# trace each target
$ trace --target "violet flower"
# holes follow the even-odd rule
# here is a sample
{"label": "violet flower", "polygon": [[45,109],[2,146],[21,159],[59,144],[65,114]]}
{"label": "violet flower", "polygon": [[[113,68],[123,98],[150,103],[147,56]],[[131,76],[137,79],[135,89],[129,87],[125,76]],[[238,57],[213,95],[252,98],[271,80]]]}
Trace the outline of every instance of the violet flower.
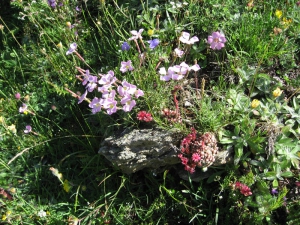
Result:
{"label": "violet flower", "polygon": [[150,45],[149,47],[151,48],[149,49],[153,49],[158,46],[160,42],[159,39],[155,39],[147,41]]}
{"label": "violet flower", "polygon": [[32,131],[32,127],[29,125],[28,124],[25,128],[24,133],[28,134],[29,133]]}
{"label": "violet flower", "polygon": [[92,108],[92,113],[94,114],[101,111],[103,100],[104,99],[100,99],[96,97],[94,97],[94,98],[89,105],[90,108]]}
{"label": "violet flower", "polygon": [[47,4],[53,8],[55,8],[57,4],[56,1],[57,0],[48,0],[47,2],[49,3]]}
{"label": "violet flower", "polygon": [[122,51],[128,51],[130,49],[130,45],[126,42],[123,42],[122,46],[121,47]]}
{"label": "violet flower", "polygon": [[80,96],[78,103],[78,104],[82,103],[82,101],[86,98],[87,94],[87,89],[82,96]]}
{"label": "violet flower", "polygon": [[276,188],[272,188],[271,193],[271,194],[276,195],[274,194],[278,194],[278,190]]}
{"label": "violet flower", "polygon": [[219,50],[223,48],[224,46],[225,48],[225,44],[227,40],[226,39],[224,33],[220,32],[213,32],[212,35],[208,36],[207,43],[210,44],[210,48],[214,50],[217,49]]}
{"label": "violet flower", "polygon": [[76,51],[77,47],[77,45],[74,41],[74,43],[70,44],[70,47],[66,53],[66,55],[72,54],[72,53]]}

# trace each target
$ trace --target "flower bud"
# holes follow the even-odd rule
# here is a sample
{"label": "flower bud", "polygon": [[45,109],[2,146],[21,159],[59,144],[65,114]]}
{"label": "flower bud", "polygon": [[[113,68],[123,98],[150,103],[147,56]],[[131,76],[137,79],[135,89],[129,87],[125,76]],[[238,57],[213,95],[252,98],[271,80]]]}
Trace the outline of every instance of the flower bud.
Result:
{"label": "flower bud", "polygon": [[251,106],[252,108],[256,108],[260,105],[260,101],[256,99],[253,99],[252,103],[251,101]]}
{"label": "flower bud", "polygon": [[275,98],[279,97],[282,93],[283,92],[278,86],[273,92],[273,97]]}

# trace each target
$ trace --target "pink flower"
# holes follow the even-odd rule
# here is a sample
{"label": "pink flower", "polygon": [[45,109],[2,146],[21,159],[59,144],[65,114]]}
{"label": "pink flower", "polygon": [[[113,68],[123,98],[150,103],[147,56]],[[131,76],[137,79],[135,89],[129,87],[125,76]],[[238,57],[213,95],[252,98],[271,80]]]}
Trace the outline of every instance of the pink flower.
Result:
{"label": "pink flower", "polygon": [[132,64],[131,60],[126,61],[128,62],[123,61],[122,63],[121,61],[121,66],[120,71],[123,73],[127,72],[128,70],[131,71],[133,70]]}
{"label": "pink flower", "polygon": [[18,101],[21,97],[20,93],[16,93],[15,96],[15,97]]}
{"label": "pink flower", "polygon": [[137,118],[138,120],[142,121],[149,122],[153,120],[151,113],[149,113],[145,111],[140,111],[139,113],[138,111]]}
{"label": "pink flower", "polygon": [[240,193],[244,195],[244,196],[248,196],[252,195],[251,189],[246,185],[239,182],[236,182],[235,184],[235,188],[240,190]]}
{"label": "pink flower", "polygon": [[194,43],[199,41],[198,37],[194,36],[191,38],[190,39],[190,34],[186,32],[182,32],[182,33],[179,39],[182,43],[189,44],[189,45],[194,44]]}
{"label": "pink flower", "polygon": [[224,47],[225,47],[225,44],[223,44],[227,41],[224,34],[221,32],[213,32],[211,36],[208,36],[207,44],[208,43],[210,44],[210,48],[214,49],[213,50],[217,49],[219,50]]}
{"label": "pink flower", "polygon": [[201,156],[197,153],[193,153],[192,156],[192,161],[197,162],[199,162],[201,160]]}

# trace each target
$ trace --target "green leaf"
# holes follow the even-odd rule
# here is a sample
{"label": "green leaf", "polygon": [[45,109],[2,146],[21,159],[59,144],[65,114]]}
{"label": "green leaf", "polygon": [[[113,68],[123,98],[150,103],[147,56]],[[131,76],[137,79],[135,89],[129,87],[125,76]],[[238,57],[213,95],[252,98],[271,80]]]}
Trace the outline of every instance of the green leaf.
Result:
{"label": "green leaf", "polygon": [[286,172],[282,172],[281,175],[283,177],[292,177],[295,175],[290,171],[284,171]]}

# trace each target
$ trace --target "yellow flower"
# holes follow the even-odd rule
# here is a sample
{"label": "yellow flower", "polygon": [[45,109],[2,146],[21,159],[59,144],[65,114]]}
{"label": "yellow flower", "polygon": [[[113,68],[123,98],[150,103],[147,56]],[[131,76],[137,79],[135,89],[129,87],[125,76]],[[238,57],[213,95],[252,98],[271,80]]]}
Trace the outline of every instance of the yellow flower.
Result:
{"label": "yellow flower", "polygon": [[153,29],[149,29],[147,33],[148,33],[149,36],[152,36],[154,34],[154,30]]}
{"label": "yellow flower", "polygon": [[12,187],[9,189],[9,191],[11,194],[15,194],[16,192],[16,188]]}
{"label": "yellow flower", "polygon": [[71,29],[72,25],[71,22],[66,22],[66,26]]}
{"label": "yellow flower", "polygon": [[292,23],[292,19],[288,19],[284,17],[281,23],[284,27],[285,28],[286,28]]}
{"label": "yellow flower", "polygon": [[30,98],[29,94],[28,96],[27,94],[24,98],[25,102],[29,102]]}
{"label": "yellow flower", "polygon": [[6,215],[2,215],[2,221],[4,221],[8,218],[7,217]]}
{"label": "yellow flower", "polygon": [[0,117],[0,123],[2,124],[4,121],[4,119],[1,115]]}
{"label": "yellow flower", "polygon": [[256,108],[260,105],[260,101],[256,99],[253,99],[252,103],[251,101],[251,106],[252,108]]}
{"label": "yellow flower", "polygon": [[273,97],[275,98],[279,97],[282,93],[283,92],[278,86],[273,92]]}
{"label": "yellow flower", "polygon": [[278,10],[278,8],[275,12],[275,16],[279,19],[281,18],[283,13],[282,10]]}
{"label": "yellow flower", "polygon": [[11,131],[12,133],[16,134],[17,131],[15,126],[13,123],[12,125],[7,127],[7,129]]}
{"label": "yellow flower", "polygon": [[61,42],[60,42],[56,45],[58,48],[62,48],[63,46]]}
{"label": "yellow flower", "polygon": [[64,180],[63,185],[63,189],[68,193],[70,191],[71,187],[68,180],[66,180],[68,179]]}
{"label": "yellow flower", "polygon": [[6,215],[9,216],[12,212],[10,210],[6,212]]}

